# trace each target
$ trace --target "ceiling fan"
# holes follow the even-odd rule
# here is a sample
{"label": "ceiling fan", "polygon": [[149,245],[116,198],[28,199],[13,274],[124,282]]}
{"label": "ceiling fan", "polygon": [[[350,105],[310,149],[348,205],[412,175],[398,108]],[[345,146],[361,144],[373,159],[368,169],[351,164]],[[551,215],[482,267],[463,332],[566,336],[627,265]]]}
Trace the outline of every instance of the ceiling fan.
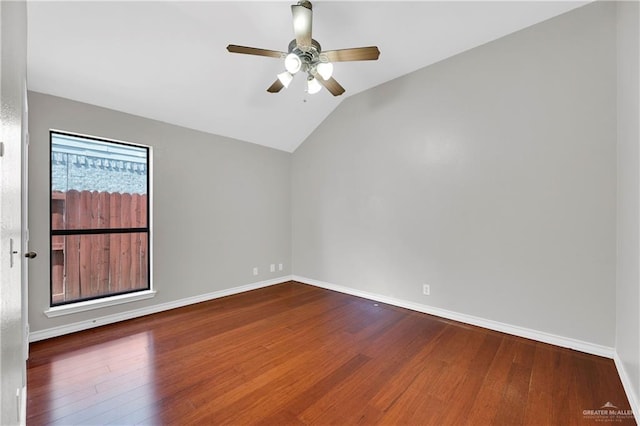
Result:
{"label": "ceiling fan", "polygon": [[333,67],[333,62],[358,61],[365,60],[377,60],[380,53],[378,47],[374,46],[325,51],[321,50],[320,44],[312,38],[312,5],[310,1],[300,0],[297,4],[291,6],[295,39],[290,42],[286,52],[228,44],[227,50],[232,53],[246,54],[284,59],[285,71],[279,74],[277,80],[266,90],[271,93],[276,93],[289,86],[297,72],[307,72],[307,90],[309,94],[317,93],[324,86],[333,96],[338,96],[344,93],[345,89],[332,77]]}

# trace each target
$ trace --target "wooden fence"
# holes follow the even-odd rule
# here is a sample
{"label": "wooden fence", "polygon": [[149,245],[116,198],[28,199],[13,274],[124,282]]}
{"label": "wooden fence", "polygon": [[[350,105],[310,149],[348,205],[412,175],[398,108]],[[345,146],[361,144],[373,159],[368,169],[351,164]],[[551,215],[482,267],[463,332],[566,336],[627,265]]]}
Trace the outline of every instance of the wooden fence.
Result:
{"label": "wooden fence", "polygon": [[[52,236],[52,294],[53,304],[58,303],[146,288],[148,284],[148,233],[119,233]],[[147,195],[83,191],[72,190],[67,192],[52,192],[52,230],[138,228],[147,226]]]}

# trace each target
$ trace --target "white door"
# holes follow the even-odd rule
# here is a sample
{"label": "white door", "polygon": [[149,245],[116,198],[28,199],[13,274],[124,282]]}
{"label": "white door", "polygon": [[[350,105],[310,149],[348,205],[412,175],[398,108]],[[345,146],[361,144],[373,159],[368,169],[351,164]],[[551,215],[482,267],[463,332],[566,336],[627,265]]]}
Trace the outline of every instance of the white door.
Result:
{"label": "white door", "polygon": [[1,379],[0,396],[0,424],[5,425],[25,424],[26,388],[26,366],[24,358],[24,335],[22,289],[23,248],[22,243],[22,150],[25,129],[22,121],[25,113],[26,49],[26,2],[0,2],[0,99],[2,107],[0,111],[0,301],[0,375]]}

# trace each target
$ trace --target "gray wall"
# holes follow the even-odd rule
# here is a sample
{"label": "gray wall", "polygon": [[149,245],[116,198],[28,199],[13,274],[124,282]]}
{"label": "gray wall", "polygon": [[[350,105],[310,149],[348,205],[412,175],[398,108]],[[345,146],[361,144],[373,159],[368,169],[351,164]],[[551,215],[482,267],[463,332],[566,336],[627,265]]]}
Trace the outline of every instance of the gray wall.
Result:
{"label": "gray wall", "polygon": [[[291,274],[290,154],[272,149],[191,130],[119,112],[38,93],[30,92],[29,218],[32,249],[42,254],[29,265],[29,319],[32,332],[204,294]],[[144,144],[152,147],[153,205],[153,278],[157,296],[152,299],[49,319],[43,313],[49,306],[49,210],[49,132],[51,128],[60,130]],[[272,263],[284,263],[284,271],[271,273],[268,267]],[[251,269],[259,266],[259,276],[253,276]]]}
{"label": "gray wall", "polygon": [[[19,407],[15,391],[20,390],[21,397],[25,397],[22,387],[26,385],[26,367],[23,351],[24,334],[22,313],[24,298],[21,282],[22,276],[21,262],[22,258],[21,235],[21,195],[23,130],[26,135],[26,123],[23,116],[26,105],[25,95],[27,50],[27,26],[26,3],[22,1],[9,2],[1,1],[0,6],[0,102],[0,140],[4,145],[4,152],[0,161],[0,378],[0,425],[19,425],[18,411],[24,416],[26,399],[22,400]],[[13,250],[18,251],[13,257],[14,263],[12,268],[9,253]],[[9,244],[11,238],[14,242],[13,247]],[[27,419],[21,418],[23,424]]]}
{"label": "gray wall", "polygon": [[[474,49],[345,100],[294,154],[292,169],[293,255],[294,275],[612,347],[615,333],[616,249],[616,56],[615,3],[595,3]],[[422,283],[431,284],[431,296],[422,296]]]}
{"label": "gray wall", "polygon": [[639,82],[640,76],[640,4],[636,2],[618,2],[618,9],[618,188],[618,206],[617,227],[618,245],[616,323],[616,339],[615,348],[636,399],[636,410],[640,401],[640,333],[640,211],[639,207],[640,187],[640,167],[639,163],[640,149],[640,108],[639,104],[640,88]]}

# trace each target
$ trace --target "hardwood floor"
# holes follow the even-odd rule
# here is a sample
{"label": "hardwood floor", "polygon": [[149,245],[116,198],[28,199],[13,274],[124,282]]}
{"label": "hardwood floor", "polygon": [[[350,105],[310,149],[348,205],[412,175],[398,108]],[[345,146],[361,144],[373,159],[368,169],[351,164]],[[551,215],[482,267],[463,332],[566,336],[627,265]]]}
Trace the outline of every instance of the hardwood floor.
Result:
{"label": "hardwood floor", "polygon": [[616,423],[635,424],[634,419],[584,414],[585,410],[597,410],[609,401],[623,411],[630,408],[612,360],[573,351],[297,283],[291,282],[32,344],[28,369],[28,425],[111,424],[194,424],[327,425],[331,424],[440,425],[556,425]]}

